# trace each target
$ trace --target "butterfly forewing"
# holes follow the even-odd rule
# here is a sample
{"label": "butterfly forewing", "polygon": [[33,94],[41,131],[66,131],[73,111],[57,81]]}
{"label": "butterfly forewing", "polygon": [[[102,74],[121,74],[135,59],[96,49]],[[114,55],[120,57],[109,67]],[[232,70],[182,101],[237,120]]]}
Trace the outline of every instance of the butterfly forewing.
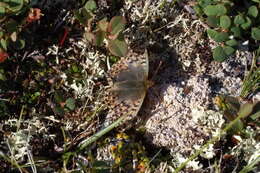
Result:
{"label": "butterfly forewing", "polygon": [[127,115],[129,120],[136,116],[143,102],[147,89],[145,84],[148,77],[148,59],[147,52],[144,54],[140,54],[129,52],[128,56],[122,58],[115,64],[112,67],[108,74],[108,79],[110,87],[106,90],[106,98],[105,100],[109,110],[106,120],[110,123],[114,121],[123,115]]}

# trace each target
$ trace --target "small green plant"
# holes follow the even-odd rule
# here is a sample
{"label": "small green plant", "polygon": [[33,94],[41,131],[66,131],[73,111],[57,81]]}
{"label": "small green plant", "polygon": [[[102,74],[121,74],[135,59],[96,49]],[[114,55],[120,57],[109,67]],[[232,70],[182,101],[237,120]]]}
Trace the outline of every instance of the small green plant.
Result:
{"label": "small green plant", "polygon": [[108,49],[113,55],[122,57],[126,55],[128,50],[127,45],[124,39],[122,32],[124,30],[126,22],[125,18],[122,16],[115,16],[108,22],[106,18],[103,19],[97,22],[95,27],[93,29],[93,27],[94,11],[96,10],[97,6],[94,0],[88,0],[84,6],[80,9],[75,11],[75,16],[82,25],[86,27],[86,32],[84,33],[84,37],[90,42],[94,45],[98,46],[102,46],[102,43],[103,45],[106,39],[107,43],[107,47]]}
{"label": "small green plant", "polygon": [[21,49],[24,48],[25,44],[24,40],[20,38],[20,34],[25,25],[39,19],[41,14],[39,9],[31,8],[30,10],[29,4],[29,0],[2,0],[0,3],[0,62],[2,62],[8,57],[8,53],[7,52],[9,48]]}
{"label": "small green plant", "polygon": [[241,117],[232,127],[229,131],[230,133],[235,134],[239,133],[239,134],[243,133],[244,128],[248,122],[256,122],[258,121],[256,120],[260,118],[260,102],[253,102],[247,101],[249,102],[241,103],[241,102],[238,98],[230,96],[221,95],[217,97],[216,98],[216,103],[221,111],[222,111],[227,120],[232,121],[236,119],[237,117]]}
{"label": "small green plant", "polygon": [[244,80],[241,93],[240,92],[240,97],[245,98],[246,98],[251,94],[249,93],[254,93],[258,91],[259,91],[260,87],[260,67],[257,66],[258,61],[257,58],[259,59],[260,57],[260,46],[256,52],[257,53],[254,53],[252,62],[250,71],[249,72],[244,79]]}
{"label": "small green plant", "polygon": [[238,47],[242,42],[249,41],[251,48],[256,49],[260,39],[260,20],[259,16],[260,6],[260,0],[237,1],[229,0],[222,1],[218,0],[197,0],[197,3],[194,8],[199,17],[207,23],[211,27],[207,31],[208,36],[220,45],[213,49],[213,56],[214,60],[221,62],[227,59],[231,55],[233,54]]}

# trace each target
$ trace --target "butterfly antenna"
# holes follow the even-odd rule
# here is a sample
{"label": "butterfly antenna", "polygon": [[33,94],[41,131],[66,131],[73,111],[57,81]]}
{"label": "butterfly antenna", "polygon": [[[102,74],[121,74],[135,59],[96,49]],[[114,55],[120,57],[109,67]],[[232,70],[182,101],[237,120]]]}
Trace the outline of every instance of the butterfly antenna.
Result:
{"label": "butterfly antenna", "polygon": [[158,73],[158,72],[162,65],[162,61],[160,61],[159,64],[156,69],[153,73],[151,79],[151,81],[154,81],[155,77]]}

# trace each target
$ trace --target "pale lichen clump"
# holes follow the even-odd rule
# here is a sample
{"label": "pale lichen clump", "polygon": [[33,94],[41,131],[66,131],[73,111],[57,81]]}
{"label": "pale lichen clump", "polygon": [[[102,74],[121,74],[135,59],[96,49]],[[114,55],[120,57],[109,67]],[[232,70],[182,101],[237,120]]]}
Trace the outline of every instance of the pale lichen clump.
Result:
{"label": "pale lichen clump", "polygon": [[[145,126],[147,130],[147,136],[153,136],[152,141],[155,144],[162,146],[166,146],[174,151],[184,153],[190,152],[195,144],[199,145],[203,144],[207,138],[211,136],[210,130],[217,128],[215,126],[206,128],[203,126],[207,123],[202,121],[205,116],[202,110],[200,115],[192,115],[195,113],[191,110],[200,108],[206,109],[206,106],[211,102],[209,85],[207,80],[196,76],[191,78],[187,81],[180,84],[174,82],[167,84],[158,85],[151,89],[152,92],[148,92],[148,99],[158,99],[162,100],[155,105],[148,105],[144,107],[144,111],[151,110],[151,114]],[[190,93],[185,93],[184,88],[190,85],[191,89]],[[156,95],[162,96],[164,98],[156,98]],[[221,122],[222,117],[218,120]],[[174,70],[173,68],[170,70]]]}
{"label": "pale lichen clump", "polygon": [[244,156],[244,158],[247,162],[248,160],[248,165],[257,159],[259,159],[260,153],[260,142],[256,140],[257,136],[259,136],[260,130],[259,126],[258,128],[257,126],[256,129],[252,129],[251,127],[247,127],[246,129],[246,133],[247,133],[249,137],[247,138],[241,138],[236,146],[232,148],[231,153],[232,155],[237,156],[241,155],[242,152]]}
{"label": "pale lichen clump", "polygon": [[[198,162],[200,161],[194,160],[193,160],[189,162],[188,163],[186,167],[187,168],[192,168],[192,170],[198,170],[202,168],[202,165]],[[176,167],[182,163],[186,161],[187,158],[184,158],[181,154],[177,153],[176,153],[174,158],[175,158],[173,162]]]}
{"label": "pale lichen clump", "polygon": [[[11,157],[10,158],[18,162],[23,161],[27,158],[33,157],[32,156],[32,147],[30,143],[30,141],[33,137],[33,135],[37,134],[42,133],[44,138],[50,138],[54,136],[52,135],[48,135],[46,134],[47,130],[46,128],[46,124],[42,123],[37,117],[32,118],[34,119],[28,120],[23,120],[23,117],[19,120],[15,119],[10,119],[1,125],[1,131],[4,125],[5,126],[14,127],[19,128],[14,132],[9,133],[11,134],[6,135],[4,141],[1,141],[0,145],[7,145],[9,149],[9,153],[7,154]],[[20,128],[21,126],[25,126],[27,128]]]}

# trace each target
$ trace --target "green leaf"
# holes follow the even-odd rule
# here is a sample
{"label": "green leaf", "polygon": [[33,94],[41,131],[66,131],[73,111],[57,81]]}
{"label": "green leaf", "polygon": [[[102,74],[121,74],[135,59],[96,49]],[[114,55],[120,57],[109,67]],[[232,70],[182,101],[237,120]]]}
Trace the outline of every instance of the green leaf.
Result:
{"label": "green leaf", "polygon": [[54,98],[57,103],[65,102],[64,101],[64,99],[62,93],[60,91],[56,91],[54,94]]}
{"label": "green leaf", "polygon": [[7,3],[9,4],[9,8],[12,12],[16,12],[22,9],[22,8],[24,4],[24,0],[9,0]]}
{"label": "green leaf", "polygon": [[219,46],[213,49],[213,58],[215,61],[222,62],[228,57],[225,52],[223,48],[220,46]]}
{"label": "green leaf", "polygon": [[97,6],[95,1],[93,0],[88,0],[84,7],[85,9],[91,11],[92,13],[95,9],[96,11]]}
{"label": "green leaf", "polygon": [[75,100],[72,98],[68,98],[66,101],[66,107],[70,109],[70,110],[74,110],[75,108]]}
{"label": "green leaf", "polygon": [[90,43],[95,45],[95,41],[96,39],[95,35],[91,32],[85,32],[84,34],[84,38],[90,42]]}
{"label": "green leaf", "polygon": [[108,164],[106,163],[108,162],[102,161],[97,161],[99,160],[95,161],[94,161],[93,165],[93,169],[94,169],[96,173],[109,173],[110,171],[109,172],[110,168]]}
{"label": "green leaf", "polygon": [[77,65],[75,64],[74,63],[71,67],[72,72],[75,73],[79,72],[79,69]]}
{"label": "green leaf", "polygon": [[105,34],[105,32],[100,30],[99,28],[96,32],[95,30],[95,33],[90,32],[86,32],[84,35],[84,39],[85,38],[90,42],[92,42],[90,43],[97,46],[101,46],[104,40],[106,32]]}
{"label": "green leaf", "polygon": [[229,40],[225,42],[226,45],[231,46],[233,47],[238,45],[238,42],[234,39],[230,40]]}
{"label": "green leaf", "polygon": [[207,24],[212,27],[218,27],[219,25],[219,19],[220,21],[219,17],[213,16],[208,16],[207,19]]}
{"label": "green leaf", "polygon": [[214,38],[213,39],[214,41],[219,42],[227,41],[229,38],[229,34],[225,32],[218,32]]}
{"label": "green leaf", "polygon": [[235,51],[235,49],[229,46],[224,46],[223,48],[226,55],[228,56],[232,55]]}
{"label": "green leaf", "polygon": [[4,17],[6,12],[4,7],[0,7],[0,18],[3,18]]}
{"label": "green leaf", "polygon": [[251,33],[251,37],[256,40],[260,40],[260,29],[255,27],[253,29],[252,27]]}
{"label": "green leaf", "polygon": [[234,37],[241,37],[241,31],[239,27],[232,27],[231,29],[232,33],[233,31]]}
{"label": "green leaf", "polygon": [[16,42],[13,42],[14,47],[19,50],[23,49],[25,46],[25,41],[21,39],[17,39],[19,40],[16,40]]}
{"label": "green leaf", "polygon": [[260,118],[260,111],[259,111],[255,113],[250,116],[250,117],[252,120],[256,120]]}
{"label": "green leaf", "polygon": [[85,26],[89,25],[88,24],[88,21],[92,19],[93,17],[90,12],[83,8],[84,9],[76,10],[74,13],[76,18],[79,22]]}
{"label": "green leaf", "polygon": [[256,6],[250,6],[248,10],[248,13],[247,14],[252,17],[256,18],[258,14],[258,10]]}
{"label": "green leaf", "polygon": [[220,27],[225,28],[223,29],[228,29],[231,25],[231,20],[229,16],[225,15],[223,16],[221,16],[220,19]]}
{"label": "green leaf", "polygon": [[124,39],[125,38],[118,37],[120,38],[118,38],[114,40],[109,40],[108,45],[109,50],[113,55],[117,56],[122,57],[127,55],[128,49],[127,45]]}
{"label": "green leaf", "polygon": [[246,103],[242,105],[241,106],[239,110],[238,115],[238,116],[242,116],[242,118],[244,118],[248,116],[252,113],[254,105],[255,104],[250,103]]}
{"label": "green leaf", "polygon": [[225,6],[221,4],[217,4],[219,5],[209,5],[204,8],[204,11],[207,16],[218,16],[225,15],[227,12],[227,10]]}
{"label": "green leaf", "polygon": [[6,76],[2,73],[0,73],[0,80],[5,81],[7,80]]}
{"label": "green leaf", "polygon": [[212,0],[202,0],[198,1],[198,3],[200,6],[204,8],[209,5],[212,4]]}
{"label": "green leaf", "polygon": [[108,32],[112,35],[117,35],[122,31],[124,30],[126,22],[125,18],[122,16],[116,16],[112,18],[108,25]]}
{"label": "green leaf", "polygon": [[6,51],[7,51],[7,41],[6,40],[2,38],[0,41],[0,44],[2,48]]}
{"label": "green leaf", "polygon": [[64,115],[65,112],[63,108],[59,106],[55,106],[57,107],[53,107],[55,108],[53,109],[54,113],[60,115]]}
{"label": "green leaf", "polygon": [[15,20],[11,19],[7,21],[9,22],[6,23],[6,26],[7,32],[11,34],[11,33],[16,32],[17,32],[18,28],[18,24],[19,25]]}
{"label": "green leaf", "polygon": [[245,30],[246,30],[250,27],[252,23],[250,18],[248,17],[246,17],[246,22],[242,24],[241,23],[241,28]]}
{"label": "green leaf", "polygon": [[106,19],[106,18],[103,19],[98,22],[98,28],[102,31],[106,32],[107,31],[108,23]]}
{"label": "green leaf", "polygon": [[203,11],[201,7],[199,5],[195,5],[193,8],[196,13],[196,14],[201,15],[203,15]]}
{"label": "green leaf", "polygon": [[212,29],[208,29],[207,32],[208,36],[212,39],[214,39],[218,33],[218,32]]}
{"label": "green leaf", "polygon": [[240,132],[244,129],[244,125],[242,121],[241,120],[237,120],[239,121],[235,122],[231,128],[231,129],[228,130],[228,133],[235,134]]}
{"label": "green leaf", "polygon": [[99,30],[95,32],[96,37],[95,38],[95,45],[100,46],[101,46],[104,40],[105,36],[106,33],[104,32],[105,31]]}
{"label": "green leaf", "polygon": [[240,13],[239,15],[235,16],[234,20],[234,24],[239,25],[240,25],[246,22],[244,18]]}

